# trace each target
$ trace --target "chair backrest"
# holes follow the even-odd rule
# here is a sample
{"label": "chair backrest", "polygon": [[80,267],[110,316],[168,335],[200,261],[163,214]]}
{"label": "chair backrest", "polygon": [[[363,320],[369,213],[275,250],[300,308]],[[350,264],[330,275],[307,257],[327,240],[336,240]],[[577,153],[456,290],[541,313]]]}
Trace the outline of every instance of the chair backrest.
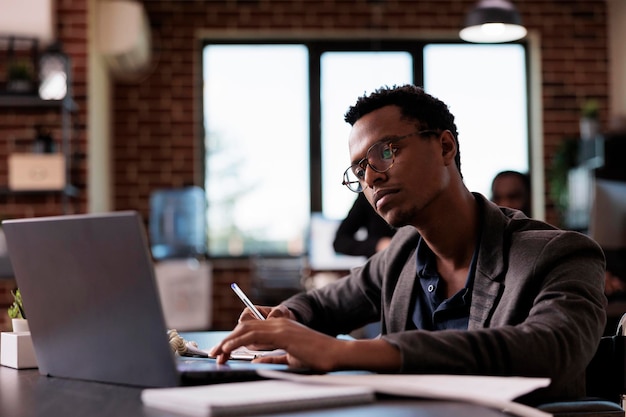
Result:
{"label": "chair backrest", "polygon": [[297,293],[304,290],[303,279],[306,275],[306,261],[304,257],[272,257],[256,256],[251,258],[251,295],[253,302],[263,305],[277,305],[284,300]]}
{"label": "chair backrest", "polygon": [[618,326],[616,335],[602,337],[597,352],[587,368],[587,395],[591,397],[599,397],[620,404],[622,395],[626,394],[626,339],[625,330],[626,314],[624,314],[621,319]]}

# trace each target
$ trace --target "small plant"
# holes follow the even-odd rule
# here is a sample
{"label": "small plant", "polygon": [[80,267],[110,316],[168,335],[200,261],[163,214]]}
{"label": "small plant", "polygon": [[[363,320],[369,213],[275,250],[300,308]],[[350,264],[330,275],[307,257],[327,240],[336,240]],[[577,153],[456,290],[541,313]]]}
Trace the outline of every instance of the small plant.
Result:
{"label": "small plant", "polygon": [[583,104],[581,108],[581,116],[584,118],[594,119],[598,119],[599,115],[599,102],[594,99],[587,99]]}
{"label": "small plant", "polygon": [[18,288],[14,291],[10,291],[14,299],[13,303],[8,309],[8,314],[10,318],[21,318],[26,319],[25,312],[23,306],[21,293]]}
{"label": "small plant", "polygon": [[32,66],[29,62],[25,61],[16,61],[8,65],[8,79],[14,81],[20,80],[25,81],[31,81],[33,78],[33,71]]}

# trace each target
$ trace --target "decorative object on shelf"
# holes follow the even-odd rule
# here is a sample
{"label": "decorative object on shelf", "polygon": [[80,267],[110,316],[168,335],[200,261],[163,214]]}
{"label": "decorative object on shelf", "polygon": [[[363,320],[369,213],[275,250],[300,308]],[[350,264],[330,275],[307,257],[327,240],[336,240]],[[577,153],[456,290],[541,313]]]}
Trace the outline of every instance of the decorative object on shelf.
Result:
{"label": "decorative object on shelf", "polygon": [[7,70],[7,80],[6,89],[11,92],[18,93],[29,93],[34,91],[34,73],[33,64],[29,61],[19,59],[21,60],[15,60],[8,65]]}
{"label": "decorative object on shelf", "polygon": [[50,130],[42,125],[36,125],[35,128],[36,133],[34,147],[34,152],[39,153],[46,153],[46,154],[55,152],[55,141]]}
{"label": "decorative object on shelf", "polygon": [[581,117],[579,122],[580,126],[580,135],[581,139],[586,140],[594,139],[600,134],[599,115],[599,104],[597,100],[589,99],[584,102],[581,108]]}
{"label": "decorative object on shelf", "polygon": [[66,171],[66,159],[64,155],[60,153],[13,153],[8,156],[8,185],[10,190],[15,191],[41,191],[62,190],[67,186]]}
{"label": "decorative object on shelf", "polygon": [[41,54],[39,61],[39,95],[42,100],[62,100],[68,96],[68,90],[71,82],[70,65],[69,58],[62,50],[60,44],[54,44]]}
{"label": "decorative object on shelf", "polygon": [[525,37],[527,33],[526,29],[522,24],[521,16],[513,4],[507,0],[481,0],[467,15],[465,19],[464,25],[459,34],[462,39],[468,42],[481,43],[499,43],[515,41]]}

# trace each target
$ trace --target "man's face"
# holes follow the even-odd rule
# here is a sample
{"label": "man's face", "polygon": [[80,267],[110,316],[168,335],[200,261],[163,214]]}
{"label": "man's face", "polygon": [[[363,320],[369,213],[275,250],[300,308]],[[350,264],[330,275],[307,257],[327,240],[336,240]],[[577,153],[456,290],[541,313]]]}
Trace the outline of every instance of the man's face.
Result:
{"label": "man's face", "polygon": [[494,181],[492,189],[492,201],[497,205],[516,209],[524,211],[528,210],[528,204],[529,196],[525,186],[521,179],[512,175],[506,175],[499,177]]}
{"label": "man's face", "polygon": [[376,172],[369,165],[365,171],[364,184],[364,194],[375,209],[388,223],[395,227],[410,225],[418,226],[424,219],[424,215],[432,201],[439,195],[449,181],[448,167],[455,162],[444,155],[440,133],[424,137],[415,135],[394,142],[393,139],[413,133],[422,129],[416,121],[402,118],[400,108],[396,106],[386,106],[365,115],[354,124],[349,137],[350,160],[353,165],[366,157],[367,150],[374,144],[381,141],[390,141],[394,149],[394,162],[390,169],[383,173]]}

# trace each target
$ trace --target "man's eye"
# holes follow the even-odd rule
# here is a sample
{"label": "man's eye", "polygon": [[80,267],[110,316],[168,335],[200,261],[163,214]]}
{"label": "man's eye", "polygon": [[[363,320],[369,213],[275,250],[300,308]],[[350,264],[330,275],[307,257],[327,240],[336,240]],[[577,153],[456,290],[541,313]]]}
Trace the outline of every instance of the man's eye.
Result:
{"label": "man's eye", "polygon": [[365,174],[365,170],[361,167],[357,167],[354,169],[354,173],[357,178],[362,179],[364,178]]}
{"label": "man's eye", "polygon": [[391,147],[389,146],[387,146],[381,150],[381,155],[382,159],[386,159],[385,160],[393,158],[393,151]]}

